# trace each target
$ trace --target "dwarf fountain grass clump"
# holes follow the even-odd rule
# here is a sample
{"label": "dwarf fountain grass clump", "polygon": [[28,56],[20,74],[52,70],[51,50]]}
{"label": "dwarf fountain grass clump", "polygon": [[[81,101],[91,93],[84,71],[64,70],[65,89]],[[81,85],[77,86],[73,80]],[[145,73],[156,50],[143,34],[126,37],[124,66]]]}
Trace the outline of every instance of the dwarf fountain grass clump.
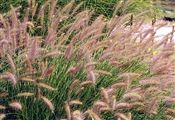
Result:
{"label": "dwarf fountain grass clump", "polygon": [[[28,7],[26,10],[26,14],[23,19],[19,19],[18,9],[11,6],[11,11],[6,15],[1,15],[0,20],[1,27],[0,36],[0,45],[2,49],[0,49],[1,71],[0,81],[1,87],[0,92],[2,113],[0,117],[4,118],[37,120],[42,119],[59,119],[76,120],[91,119],[100,120],[109,118],[123,120],[130,120],[142,114],[146,116],[160,116],[159,110],[162,104],[165,113],[162,119],[166,117],[171,118],[175,117],[173,113],[174,93],[174,61],[174,43],[171,39],[171,35],[167,35],[166,39],[159,42],[155,41],[155,32],[153,28],[140,32],[141,25],[145,22],[137,20],[140,15],[136,16],[131,26],[126,26],[132,15],[119,16],[115,16],[107,21],[102,14],[94,18],[92,11],[88,10],[77,12],[81,5],[75,6],[73,1],[61,9],[56,7],[57,1],[47,1],[43,6],[38,6],[37,3],[29,1]],[[42,34],[32,33],[36,28],[42,30]],[[153,54],[150,48],[154,50],[159,50],[158,54]],[[154,28],[162,26],[159,24],[154,24]]]}

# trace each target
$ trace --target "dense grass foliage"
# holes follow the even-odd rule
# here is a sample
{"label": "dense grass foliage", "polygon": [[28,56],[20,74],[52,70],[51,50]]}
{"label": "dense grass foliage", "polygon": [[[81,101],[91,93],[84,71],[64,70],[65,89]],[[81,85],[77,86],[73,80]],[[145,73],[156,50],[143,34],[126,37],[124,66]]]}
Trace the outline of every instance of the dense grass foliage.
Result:
{"label": "dense grass foliage", "polygon": [[[160,9],[156,6],[155,6],[151,0],[126,0],[124,4],[122,3],[122,0],[82,0],[75,0],[75,3],[78,4],[82,2],[83,2],[82,9],[90,9],[96,12],[97,15],[102,14],[108,17],[112,17],[114,12],[116,7],[120,4],[123,4],[120,8],[119,10],[115,12],[117,15],[121,15],[129,13],[141,13],[142,11],[149,10],[151,11],[151,14],[146,14],[147,16],[152,17],[156,14],[158,16],[162,15],[162,13]],[[0,5],[0,12],[2,13],[6,12],[10,9],[10,5],[12,5],[16,7],[21,6],[21,14],[24,14],[23,11],[26,7],[27,5],[27,0],[1,0]],[[58,5],[62,7],[70,2],[72,0],[58,0]],[[40,5],[44,4],[45,1],[46,3],[46,0],[37,0],[38,5]]]}
{"label": "dense grass foliage", "polygon": [[[103,15],[99,15],[90,10],[83,10],[81,9],[84,4],[78,4],[72,1],[62,8],[57,7],[57,1],[53,0],[44,2],[40,7],[34,0],[29,0],[22,14],[19,8],[11,7],[10,11],[6,14],[0,14],[0,50],[0,115],[0,119],[42,120],[40,119],[53,120],[59,120],[63,119],[70,120],[111,120],[115,119],[120,120],[157,120],[172,119],[175,117],[174,104],[174,84],[175,80],[174,45],[172,38],[174,31],[166,36],[161,41],[156,41],[155,36],[155,30],[165,24],[155,24],[147,30],[141,30],[144,22],[142,19],[142,13],[132,18],[133,14],[128,14],[120,16],[114,16],[108,19]],[[88,5],[88,0],[84,3]],[[116,10],[120,10],[121,6]]]}

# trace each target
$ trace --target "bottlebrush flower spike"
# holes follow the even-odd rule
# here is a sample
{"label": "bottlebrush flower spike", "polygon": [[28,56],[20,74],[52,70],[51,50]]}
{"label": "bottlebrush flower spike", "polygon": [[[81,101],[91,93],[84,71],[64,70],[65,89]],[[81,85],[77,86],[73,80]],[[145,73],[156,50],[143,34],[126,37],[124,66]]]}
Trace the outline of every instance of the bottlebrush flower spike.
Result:
{"label": "bottlebrush flower spike", "polygon": [[22,106],[21,103],[17,102],[13,102],[9,104],[9,106],[17,110],[22,110]]}
{"label": "bottlebrush flower spike", "polygon": [[78,100],[71,100],[69,103],[69,105],[82,105],[82,102]]}
{"label": "bottlebrush flower spike", "polygon": [[9,55],[11,54],[7,54],[7,57],[12,70],[13,74],[16,74],[16,67],[14,62],[11,56]]}
{"label": "bottlebrush flower spike", "polygon": [[97,62],[90,62],[86,64],[85,67],[86,69],[90,69],[94,68],[95,65],[100,64]]}
{"label": "bottlebrush flower spike", "polygon": [[171,115],[175,115],[175,110],[171,108],[167,108],[166,111],[167,114]]}
{"label": "bottlebrush flower spike", "polygon": [[31,82],[35,82],[37,81],[29,77],[23,77],[19,79],[20,81]]}
{"label": "bottlebrush flower spike", "polygon": [[7,76],[8,74],[10,81],[11,79],[12,84],[15,85],[17,84],[17,80],[15,75],[11,73],[7,73]]}
{"label": "bottlebrush flower spike", "polygon": [[6,92],[2,92],[1,94],[0,92],[0,98],[5,97],[6,97],[10,94]]}
{"label": "bottlebrush flower spike", "polygon": [[96,79],[95,73],[91,70],[92,71],[88,71],[87,78],[87,80],[93,81],[93,83],[95,83]]}
{"label": "bottlebrush flower spike", "polygon": [[70,68],[68,71],[69,74],[73,76],[74,75],[81,69],[81,64],[79,64],[75,66]]}
{"label": "bottlebrush flower spike", "polygon": [[124,88],[127,86],[127,83],[121,82],[120,83],[116,83],[111,86],[111,88],[115,89]]}
{"label": "bottlebrush flower spike", "polygon": [[104,75],[112,76],[113,75],[109,72],[102,70],[96,70],[93,72]]}
{"label": "bottlebrush flower spike", "polygon": [[116,60],[111,60],[108,62],[112,65],[114,65],[119,66],[120,64],[120,62]]}
{"label": "bottlebrush flower spike", "polygon": [[121,109],[129,109],[133,106],[131,104],[127,103],[119,103],[117,104],[116,104],[115,108],[116,110]]}
{"label": "bottlebrush flower spike", "polygon": [[66,100],[65,105],[64,107],[67,115],[67,119],[70,120],[72,119],[70,106],[69,105],[67,101]]}
{"label": "bottlebrush flower spike", "polygon": [[26,92],[22,92],[24,93],[19,93],[18,92],[17,97],[23,97],[21,96],[27,97],[36,95],[34,93]]}
{"label": "bottlebrush flower spike", "polygon": [[52,91],[55,91],[56,89],[44,83],[38,83],[38,85],[37,83],[38,87],[45,88]]}
{"label": "bottlebrush flower spike", "polygon": [[130,120],[132,119],[128,119],[131,117],[128,118],[125,114],[121,113],[117,113],[114,115],[122,119],[123,120]]}
{"label": "bottlebrush flower spike", "polygon": [[133,102],[132,104],[131,102],[132,108],[136,108],[141,107],[143,108],[145,106],[144,103],[140,102]]}
{"label": "bottlebrush flower spike", "polygon": [[164,101],[165,101],[166,104],[171,104],[175,103],[175,98],[169,97],[165,97]]}
{"label": "bottlebrush flower spike", "polygon": [[28,57],[30,61],[34,60],[37,56],[37,53],[38,45],[36,40],[33,40],[33,42],[29,51],[28,56]]}
{"label": "bottlebrush flower spike", "polygon": [[151,86],[147,88],[144,93],[145,96],[153,96],[157,94],[160,94],[162,92],[160,88],[156,86],[157,87],[153,86],[151,88]]}
{"label": "bottlebrush flower spike", "polygon": [[54,112],[55,109],[51,101],[47,98],[43,96],[40,97],[43,101],[48,107],[51,111],[52,112]]}
{"label": "bottlebrush flower spike", "polygon": [[57,51],[53,51],[48,53],[43,57],[59,57],[57,56],[64,54],[62,53],[61,52],[56,50]]}
{"label": "bottlebrush flower spike", "polygon": [[93,120],[101,120],[101,118],[94,112],[95,111],[89,110],[85,113],[88,113]]}
{"label": "bottlebrush flower spike", "polygon": [[88,85],[92,85],[93,83],[93,81],[87,80],[88,81],[81,82],[80,86],[83,87],[87,86]]}
{"label": "bottlebrush flower spike", "polygon": [[75,2],[74,0],[71,0],[68,4],[64,6],[64,8],[60,11],[62,14],[66,14],[66,15],[70,14],[70,13]]}
{"label": "bottlebrush flower spike", "polygon": [[84,117],[82,113],[78,110],[74,111],[73,111],[72,115],[72,119],[75,120],[84,120]]}
{"label": "bottlebrush flower spike", "polygon": [[7,80],[11,82],[12,82],[13,85],[16,85],[17,81],[16,76],[13,74],[9,72],[6,72],[6,73],[0,76],[0,79],[4,80],[2,79]]}
{"label": "bottlebrush flower spike", "polygon": [[112,102],[111,106],[112,110],[115,110],[116,102],[117,104],[116,96],[114,94],[112,97]]}
{"label": "bottlebrush flower spike", "polygon": [[3,119],[7,116],[4,114],[0,114],[0,120],[5,120]]}
{"label": "bottlebrush flower spike", "polygon": [[11,5],[10,4],[12,17],[11,20],[12,18],[12,23],[13,27],[16,27],[18,24],[18,20],[16,12],[16,9]]}
{"label": "bottlebrush flower spike", "polygon": [[145,86],[146,85],[160,85],[161,84],[160,81],[152,79],[147,79],[139,81],[140,84]]}
{"label": "bottlebrush flower spike", "polygon": [[97,107],[99,106],[102,107],[109,107],[108,104],[102,101],[99,100],[97,101],[93,104]]}
{"label": "bottlebrush flower spike", "polygon": [[53,67],[49,67],[51,68],[46,68],[43,74],[44,77],[47,77],[52,74],[53,70]]}
{"label": "bottlebrush flower spike", "polygon": [[147,104],[147,109],[146,109],[148,113],[156,115],[154,114],[157,114],[158,109],[158,105],[159,99],[160,98],[156,97],[154,98],[153,98],[151,102],[149,102],[148,106]]}
{"label": "bottlebrush flower spike", "polygon": [[[2,110],[6,109],[6,107],[2,105],[0,105],[0,110]],[[0,120],[1,120],[1,119],[0,118]]]}
{"label": "bottlebrush flower spike", "polygon": [[119,75],[119,78],[126,78],[131,79],[131,80],[136,78],[140,76],[140,74],[138,73],[134,73],[130,72],[132,73],[123,73]]}
{"label": "bottlebrush flower spike", "polygon": [[55,31],[51,28],[50,30],[49,28],[48,34],[45,40],[47,42],[45,43],[52,44],[55,39],[56,39],[56,35]]}
{"label": "bottlebrush flower spike", "polygon": [[69,44],[65,51],[65,58],[70,59],[73,53],[73,44]]}
{"label": "bottlebrush flower spike", "polygon": [[165,118],[165,120],[174,120],[174,117],[171,115],[166,115]]}
{"label": "bottlebrush flower spike", "polygon": [[127,101],[130,100],[134,100],[132,99],[137,100],[142,100],[142,96],[137,93],[132,92],[134,93],[130,92],[132,93],[127,93],[123,95],[123,99]]}
{"label": "bottlebrush flower spike", "polygon": [[106,103],[110,104],[110,98],[108,93],[106,89],[105,88],[101,88],[101,95],[103,96]]}
{"label": "bottlebrush flower spike", "polygon": [[80,82],[80,80],[76,79],[75,81],[74,79],[69,88],[70,91],[72,91],[79,86]]}

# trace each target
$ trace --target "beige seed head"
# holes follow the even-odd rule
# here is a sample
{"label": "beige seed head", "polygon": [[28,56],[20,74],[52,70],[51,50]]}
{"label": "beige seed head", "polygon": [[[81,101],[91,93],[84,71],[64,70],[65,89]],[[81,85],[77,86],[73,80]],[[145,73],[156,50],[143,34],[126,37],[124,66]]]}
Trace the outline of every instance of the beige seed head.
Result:
{"label": "beige seed head", "polygon": [[47,98],[43,96],[41,96],[41,98],[51,111],[54,112],[55,109],[51,101]]}
{"label": "beige seed head", "polygon": [[69,105],[82,105],[82,102],[78,100],[71,100],[69,103]]}
{"label": "beige seed head", "polygon": [[6,107],[2,105],[0,105],[0,110],[2,110],[6,109]]}
{"label": "beige seed head", "polygon": [[44,83],[38,83],[38,87],[45,88],[52,91],[55,91],[56,89]]}
{"label": "beige seed head", "polygon": [[24,92],[22,93],[18,93],[17,96],[20,97],[24,96],[25,97],[33,96],[35,94],[33,93],[28,92]]}
{"label": "beige seed head", "polygon": [[7,116],[4,114],[0,114],[0,120],[5,120],[3,119]]}
{"label": "beige seed head", "polygon": [[8,105],[13,108],[18,110],[22,110],[22,107],[21,103],[17,102],[13,102]]}
{"label": "beige seed head", "polygon": [[68,120],[71,120],[72,119],[70,107],[67,101],[65,103],[65,107],[64,105],[67,116]]}
{"label": "beige seed head", "polygon": [[122,119],[123,120],[129,120],[127,116],[125,114],[121,113],[117,113],[114,115]]}

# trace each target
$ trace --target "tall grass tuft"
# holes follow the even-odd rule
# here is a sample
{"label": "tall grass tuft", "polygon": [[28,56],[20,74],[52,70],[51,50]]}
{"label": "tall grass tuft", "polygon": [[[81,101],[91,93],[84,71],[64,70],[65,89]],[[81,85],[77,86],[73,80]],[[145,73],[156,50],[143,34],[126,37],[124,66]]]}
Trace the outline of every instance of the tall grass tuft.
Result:
{"label": "tall grass tuft", "polygon": [[[29,2],[25,17],[19,19],[18,9],[11,6],[11,10],[8,14],[0,15],[0,47],[3,49],[0,49],[0,81],[1,86],[0,93],[0,107],[1,111],[0,118],[13,119],[25,119],[29,120],[51,119],[55,120],[59,119],[76,120],[93,119],[98,120],[110,118],[121,120],[130,120],[141,115],[144,120],[145,115],[155,120],[160,117],[160,110],[165,114],[159,119],[174,118],[174,83],[175,74],[174,63],[174,43],[169,34],[159,42],[155,38],[155,29],[163,25],[155,24],[150,29],[145,31],[141,29],[144,22],[139,16],[131,18],[134,22],[128,26],[132,14],[120,16],[114,16],[108,20],[102,15],[94,17],[95,13],[90,10],[78,11],[82,3],[75,7],[73,1],[61,9],[56,7],[56,1],[49,0],[44,4],[40,6],[33,0]],[[154,54],[155,50],[158,53]],[[38,33],[34,31],[41,31]]]}

